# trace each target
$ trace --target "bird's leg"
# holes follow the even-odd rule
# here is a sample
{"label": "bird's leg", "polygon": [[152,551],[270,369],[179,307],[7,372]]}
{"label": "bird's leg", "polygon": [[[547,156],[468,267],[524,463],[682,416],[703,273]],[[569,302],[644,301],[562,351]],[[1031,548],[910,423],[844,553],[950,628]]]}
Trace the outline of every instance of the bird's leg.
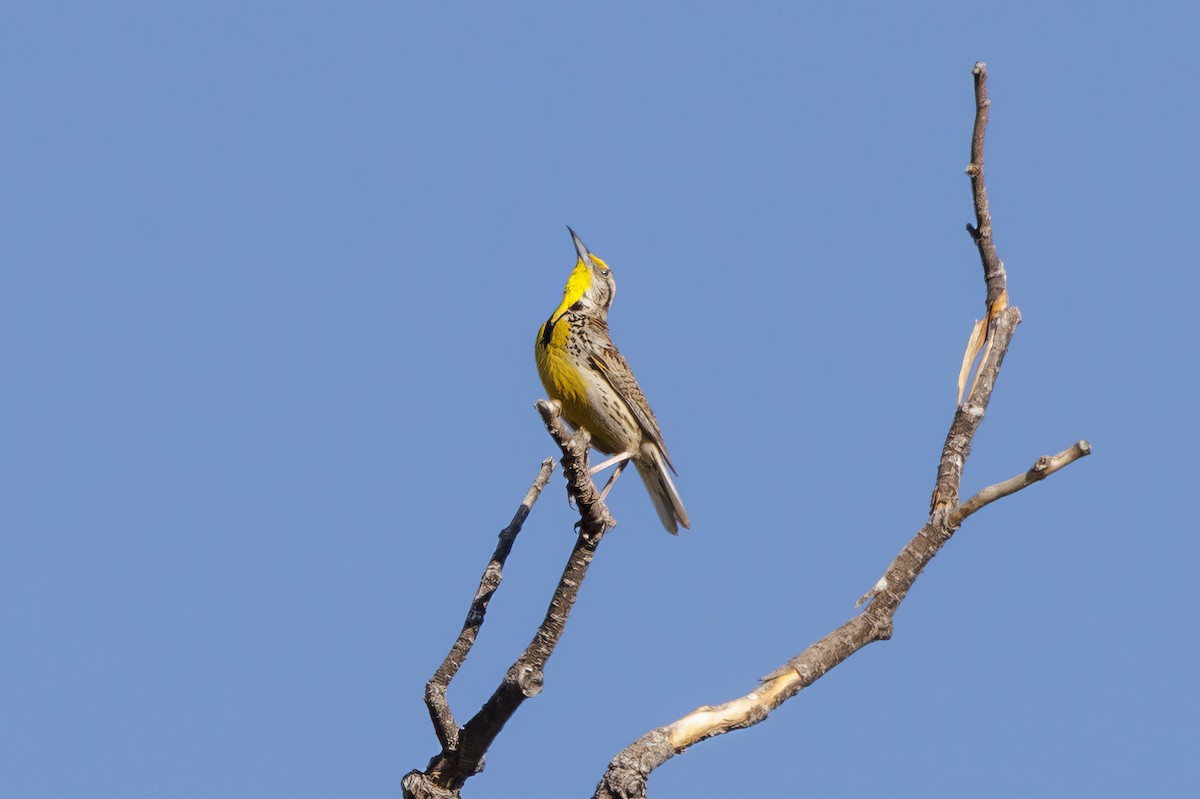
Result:
{"label": "bird's leg", "polygon": [[589,476],[592,476],[616,463],[616,468],[601,491],[599,497],[600,501],[603,501],[611,489],[617,478],[625,468],[636,453],[626,451],[613,456],[594,466],[589,469]]}
{"label": "bird's leg", "polygon": [[601,491],[598,499],[603,502],[614,484],[617,478],[630,462],[631,458],[628,458],[619,463]]}
{"label": "bird's leg", "polygon": [[609,458],[597,465],[593,466],[589,469],[589,476],[593,476],[599,472],[615,464],[626,462],[632,458],[635,453],[626,451]]}

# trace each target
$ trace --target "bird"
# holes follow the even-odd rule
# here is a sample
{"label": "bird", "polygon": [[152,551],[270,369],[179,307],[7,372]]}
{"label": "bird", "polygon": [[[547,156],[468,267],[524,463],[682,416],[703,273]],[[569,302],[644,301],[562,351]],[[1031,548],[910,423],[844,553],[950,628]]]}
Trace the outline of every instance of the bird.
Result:
{"label": "bird", "polygon": [[551,398],[560,404],[563,418],[573,427],[586,429],[591,437],[591,447],[611,457],[590,469],[593,475],[611,466],[616,467],[601,493],[603,500],[625,467],[632,462],[646,487],[661,522],[668,532],[678,535],[678,527],[691,528],[690,520],[670,475],[674,470],[657,420],[630,367],[610,337],[607,318],[616,293],[613,273],[605,261],[590,252],[572,229],[567,226],[578,258],[564,289],[562,300],[538,330],[535,346],[535,358],[540,379]]}

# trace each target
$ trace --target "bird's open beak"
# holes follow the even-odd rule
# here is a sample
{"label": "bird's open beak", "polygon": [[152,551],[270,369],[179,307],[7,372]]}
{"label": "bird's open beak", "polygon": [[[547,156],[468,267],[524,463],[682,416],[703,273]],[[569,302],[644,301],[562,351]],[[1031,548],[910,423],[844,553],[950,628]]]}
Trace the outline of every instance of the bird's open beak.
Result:
{"label": "bird's open beak", "polygon": [[591,259],[590,254],[585,245],[571,228],[567,226],[571,236],[579,258],[590,271],[596,268]]}

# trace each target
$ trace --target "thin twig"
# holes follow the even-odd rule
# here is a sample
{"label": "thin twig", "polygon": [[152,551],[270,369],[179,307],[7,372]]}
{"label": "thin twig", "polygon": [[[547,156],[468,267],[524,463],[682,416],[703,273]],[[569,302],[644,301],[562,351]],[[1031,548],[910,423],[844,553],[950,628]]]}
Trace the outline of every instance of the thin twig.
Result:
{"label": "thin twig", "polygon": [[984,178],[984,139],[989,118],[990,102],[987,89],[987,70],[985,62],[977,62],[973,68],[976,115],[971,138],[971,159],[966,171],[970,178],[976,219],[976,226],[966,226],[979,250],[987,289],[985,307],[991,310],[1006,291],[1006,276],[1004,266],[997,253],[992,234],[992,223]]}
{"label": "thin twig", "polygon": [[945,510],[957,505],[959,488],[973,439],[983,419],[1002,362],[1021,317],[1019,309],[1015,306],[1008,306],[996,317],[989,330],[989,344],[985,349],[972,389],[965,402],[957,407],[944,443],[930,504],[930,512]]}
{"label": "thin twig", "polygon": [[[442,748],[424,771],[411,771],[402,781],[405,799],[455,799],[468,779],[483,769],[485,756],[493,741],[522,703],[540,692],[544,682],[544,668],[562,636],[570,613],[597,548],[606,531],[615,526],[615,521],[602,501],[589,474],[588,457],[589,436],[585,430],[570,434],[561,423],[559,403],[543,400],[536,404],[548,431],[563,453],[562,462],[569,496],[580,510],[579,533],[544,619],[526,649],[509,668],[500,684],[481,709],[460,729],[454,726],[447,706],[444,718],[431,704],[430,709]],[[443,706],[445,685],[440,685]],[[452,666],[449,673],[450,678],[458,666]],[[452,727],[453,733],[443,732]]]}
{"label": "thin twig", "polygon": [[1079,459],[1091,454],[1092,450],[1089,441],[1081,440],[1069,448],[1053,456],[1041,456],[1029,470],[1001,483],[986,487],[964,502],[951,514],[952,522],[955,526],[983,507],[997,500],[1010,495],[1046,478],[1050,475]]}
{"label": "thin twig", "polygon": [[547,458],[542,463],[537,475],[509,525],[500,532],[498,544],[483,574],[460,633],[444,660],[426,686],[425,699],[441,748],[451,750],[458,748],[459,730],[446,699],[446,692],[449,684],[463,664],[475,641],[485,616],[490,600],[502,581],[502,569],[527,516],[550,478],[554,467],[553,459]]}
{"label": "thin twig", "polygon": [[976,380],[965,403],[957,409],[944,444],[929,518],[889,566],[883,577],[865,598],[873,600],[867,609],[812,645],[767,676],[754,691],[722,705],[702,707],[672,723],[650,731],[620,752],[610,763],[594,794],[594,799],[643,799],[649,774],[673,756],[710,737],[757,724],[783,703],[869,643],[891,638],[895,612],[919,576],[967,516],[992,501],[1012,493],[1090,453],[1090,447],[1084,441],[1052,458],[1041,458],[1030,472],[981,492],[960,507],[957,502],[963,471],[974,436],[983,418],[1015,329],[1021,320],[1018,308],[1007,306],[1004,268],[995,253],[983,176],[983,141],[988,109],[985,65],[977,62],[974,69],[977,114],[972,139],[971,185],[979,227],[968,227],[979,247],[988,291],[988,343],[983,352]]}

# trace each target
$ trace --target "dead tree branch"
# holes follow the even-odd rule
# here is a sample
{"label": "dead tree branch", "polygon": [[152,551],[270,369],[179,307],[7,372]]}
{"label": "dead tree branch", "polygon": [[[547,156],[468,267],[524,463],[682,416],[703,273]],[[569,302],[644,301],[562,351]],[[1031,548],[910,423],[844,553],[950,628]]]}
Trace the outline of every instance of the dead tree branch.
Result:
{"label": "dead tree branch", "polygon": [[872,600],[866,609],[762,679],[760,686],[746,695],[720,705],[702,707],[668,725],[651,730],[615,756],[597,786],[593,799],[640,799],[646,796],[646,781],[654,769],[692,745],[721,734],[757,724],[783,703],[866,645],[892,636],[894,614],[922,571],[968,516],[986,505],[1041,480],[1092,451],[1086,440],[1053,457],[1043,455],[1027,473],[981,491],[965,503],[957,503],[961,481],[971,444],[984,415],[1012,337],[1021,318],[1018,308],[1007,304],[1006,274],[994,246],[983,174],[983,144],[989,109],[986,86],[986,66],[981,62],[973,67],[977,113],[972,135],[970,175],[977,225],[968,227],[981,255],[987,292],[985,320],[977,324],[964,371],[980,348],[984,349],[977,374],[966,402],[957,407],[944,444],[927,521],[896,557],[871,592],[860,601]]}
{"label": "dead tree branch", "polygon": [[[991,334],[996,317],[1007,307],[1008,299],[1004,266],[997,253],[992,234],[992,224],[984,179],[983,147],[990,107],[990,100],[987,93],[986,65],[978,61],[973,68],[976,112],[971,141],[971,158],[966,171],[970,179],[976,220],[976,225],[967,224],[966,228],[977,246],[983,268],[986,287],[984,318],[975,323],[961,366],[958,384],[958,395],[960,404],[971,363],[982,347],[985,359],[992,344]],[[952,505],[958,498],[945,495],[950,483],[949,475],[940,474],[931,502],[931,510]],[[958,457],[958,452],[946,452],[943,457]]]}
{"label": "dead tree branch", "polygon": [[957,507],[951,515],[951,523],[955,526],[983,507],[997,500],[1010,495],[1044,479],[1055,472],[1081,458],[1091,454],[1091,447],[1089,441],[1081,440],[1071,447],[1053,456],[1041,456],[1028,471],[1001,483],[986,487]]}
{"label": "dead tree branch", "polygon": [[423,772],[414,770],[405,776],[402,783],[405,799],[451,799],[458,796],[466,780],[483,769],[485,756],[493,741],[524,700],[538,694],[543,687],[545,665],[560,640],[582,582],[604,533],[617,524],[600,498],[588,472],[588,434],[582,430],[571,436],[562,425],[558,403],[542,400],[536,404],[549,433],[561,449],[568,494],[580,511],[579,533],[543,621],[528,646],[507,671],[499,686],[479,711],[461,729],[456,723],[445,696],[448,685],[460,668],[476,638],[489,600],[500,583],[502,569],[516,535],[552,472],[552,461],[547,459],[509,527],[500,533],[500,541],[472,602],[463,630],[426,688],[426,702],[442,749]]}
{"label": "dead tree branch", "polygon": [[978,248],[983,268],[987,291],[985,306],[991,309],[1006,292],[1006,276],[1004,266],[997,253],[992,234],[992,224],[984,177],[984,142],[990,107],[990,100],[988,96],[986,64],[978,61],[973,68],[976,113],[971,140],[971,159],[966,171],[970,179],[976,222],[974,226],[968,224],[967,228]]}
{"label": "dead tree branch", "polygon": [[446,657],[426,686],[425,699],[439,742],[444,750],[456,750],[459,744],[459,729],[447,702],[446,693],[449,684],[462,666],[476,639],[483,622],[490,600],[502,581],[502,569],[527,516],[547,483],[553,470],[553,459],[547,458],[542,463],[539,472],[509,525],[500,532],[498,544],[484,572],[459,635]]}

